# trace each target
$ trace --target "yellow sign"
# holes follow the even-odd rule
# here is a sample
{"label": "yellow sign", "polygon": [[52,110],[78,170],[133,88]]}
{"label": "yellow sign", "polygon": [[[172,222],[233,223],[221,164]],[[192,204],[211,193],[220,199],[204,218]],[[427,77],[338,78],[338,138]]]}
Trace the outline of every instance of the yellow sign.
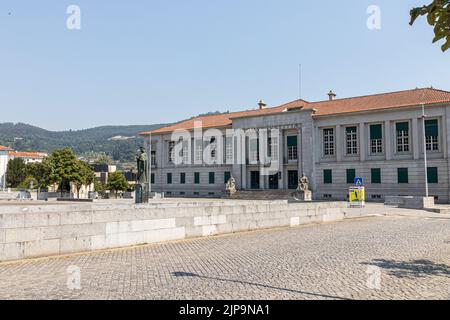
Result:
{"label": "yellow sign", "polygon": [[351,206],[358,206],[358,207],[366,205],[365,204],[365,188],[363,187],[351,187],[349,190],[349,201]]}

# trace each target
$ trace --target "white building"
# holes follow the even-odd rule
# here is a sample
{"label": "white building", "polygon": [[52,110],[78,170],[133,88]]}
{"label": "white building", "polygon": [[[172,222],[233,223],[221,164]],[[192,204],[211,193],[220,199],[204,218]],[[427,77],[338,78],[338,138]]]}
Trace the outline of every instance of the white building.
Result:
{"label": "white building", "polygon": [[[328,100],[316,102],[298,100],[273,108],[267,108],[261,101],[259,109],[218,115],[198,117],[156,130],[142,133],[146,140],[151,158],[151,176],[152,190],[175,196],[220,196],[231,174],[235,179],[239,190],[296,189],[298,177],[304,174],[310,179],[315,199],[346,199],[349,186],[353,185],[355,177],[364,177],[368,199],[379,200],[388,195],[411,195],[424,196],[425,190],[424,148],[426,148],[429,160],[427,169],[430,195],[435,196],[439,202],[449,202],[450,196],[450,92],[429,88],[342,99],[336,99],[336,95],[330,91]],[[230,129],[245,132],[244,140],[229,133]],[[174,162],[177,152],[181,154],[182,162]],[[425,107],[426,119],[422,118],[422,103]],[[180,137],[180,132],[186,135]]]}
{"label": "white building", "polygon": [[11,149],[8,147],[0,146],[0,188],[3,189],[6,187],[6,175],[8,159],[8,154]]}
{"label": "white building", "polygon": [[30,152],[13,151],[9,151],[8,155],[10,160],[11,159],[19,158],[23,159],[26,164],[31,163],[42,162],[43,160],[47,155],[46,153]]}

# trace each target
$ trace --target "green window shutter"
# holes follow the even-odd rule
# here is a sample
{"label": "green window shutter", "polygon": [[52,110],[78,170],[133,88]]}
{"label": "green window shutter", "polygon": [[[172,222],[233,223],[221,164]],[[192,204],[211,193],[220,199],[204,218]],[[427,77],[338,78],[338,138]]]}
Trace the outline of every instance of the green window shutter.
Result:
{"label": "green window shutter", "polygon": [[347,184],[354,184],[356,176],[356,172],[355,169],[347,169],[346,173],[347,177]]}
{"label": "green window shutter", "polygon": [[401,184],[405,184],[409,183],[409,181],[408,168],[398,168],[398,183]]}
{"label": "green window shutter", "polygon": [[371,140],[375,140],[382,139],[382,126],[381,124],[378,124],[374,125],[370,125],[370,138]]}
{"label": "green window shutter", "polygon": [[151,175],[151,184],[155,184],[155,175],[153,172]]}
{"label": "green window shutter", "polygon": [[427,137],[434,137],[438,136],[438,121],[436,120],[426,120],[425,123],[425,133]]}
{"label": "green window shutter", "polygon": [[287,139],[287,146],[290,147],[296,147],[297,145],[297,136],[288,136]]}
{"label": "green window shutter", "polygon": [[231,173],[227,171],[227,172],[224,173],[224,182],[225,184],[229,182],[227,181],[229,181],[231,177]]}
{"label": "green window shutter", "polygon": [[323,171],[324,179],[324,184],[332,184],[332,170],[330,169],[326,169]]}
{"label": "green window shutter", "polygon": [[428,183],[432,184],[437,183],[438,183],[438,168],[436,167],[428,167],[427,169]]}
{"label": "green window shutter", "polygon": [[371,169],[371,183],[374,184],[381,184],[381,169],[379,168],[373,168],[375,169]]}
{"label": "green window shutter", "polygon": [[199,172],[195,172],[194,175],[194,183],[196,184],[200,184],[200,174]]}
{"label": "green window shutter", "polygon": [[357,127],[346,127],[346,133],[356,133],[357,131]]}
{"label": "green window shutter", "polygon": [[185,184],[186,182],[186,174],[184,173],[180,173],[180,184]]}
{"label": "green window shutter", "polygon": [[396,123],[396,131],[399,132],[403,132],[401,131],[408,132],[409,130],[409,123],[407,122],[403,122],[399,123]]}
{"label": "green window shutter", "polygon": [[172,173],[167,173],[167,184],[172,184]]}
{"label": "green window shutter", "polygon": [[209,184],[214,184],[215,182],[215,174],[214,172],[210,172],[209,175]]}

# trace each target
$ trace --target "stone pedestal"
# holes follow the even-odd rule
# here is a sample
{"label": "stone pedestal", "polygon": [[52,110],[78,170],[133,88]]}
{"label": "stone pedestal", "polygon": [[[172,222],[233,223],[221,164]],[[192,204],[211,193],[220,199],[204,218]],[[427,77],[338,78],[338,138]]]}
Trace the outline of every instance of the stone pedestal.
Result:
{"label": "stone pedestal", "polygon": [[149,185],[147,184],[138,184],[136,185],[135,196],[135,203],[137,204],[148,203],[149,201]]}
{"label": "stone pedestal", "polygon": [[305,190],[307,191],[297,191],[295,194],[295,199],[299,201],[308,201],[306,202],[312,201],[312,192],[309,190]]}

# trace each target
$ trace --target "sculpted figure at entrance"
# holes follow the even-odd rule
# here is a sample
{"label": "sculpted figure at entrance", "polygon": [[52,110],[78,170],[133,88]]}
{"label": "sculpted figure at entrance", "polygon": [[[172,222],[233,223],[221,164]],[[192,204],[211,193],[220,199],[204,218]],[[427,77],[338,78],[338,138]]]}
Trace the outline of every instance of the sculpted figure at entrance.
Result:
{"label": "sculpted figure at entrance", "polygon": [[294,199],[298,201],[312,201],[312,193],[310,189],[309,179],[303,174],[301,178],[298,181],[298,186],[296,191],[293,195]]}
{"label": "sculpted figure at entrance", "polygon": [[234,177],[231,177],[226,184],[226,191],[228,195],[232,195],[236,193],[236,183]]}

